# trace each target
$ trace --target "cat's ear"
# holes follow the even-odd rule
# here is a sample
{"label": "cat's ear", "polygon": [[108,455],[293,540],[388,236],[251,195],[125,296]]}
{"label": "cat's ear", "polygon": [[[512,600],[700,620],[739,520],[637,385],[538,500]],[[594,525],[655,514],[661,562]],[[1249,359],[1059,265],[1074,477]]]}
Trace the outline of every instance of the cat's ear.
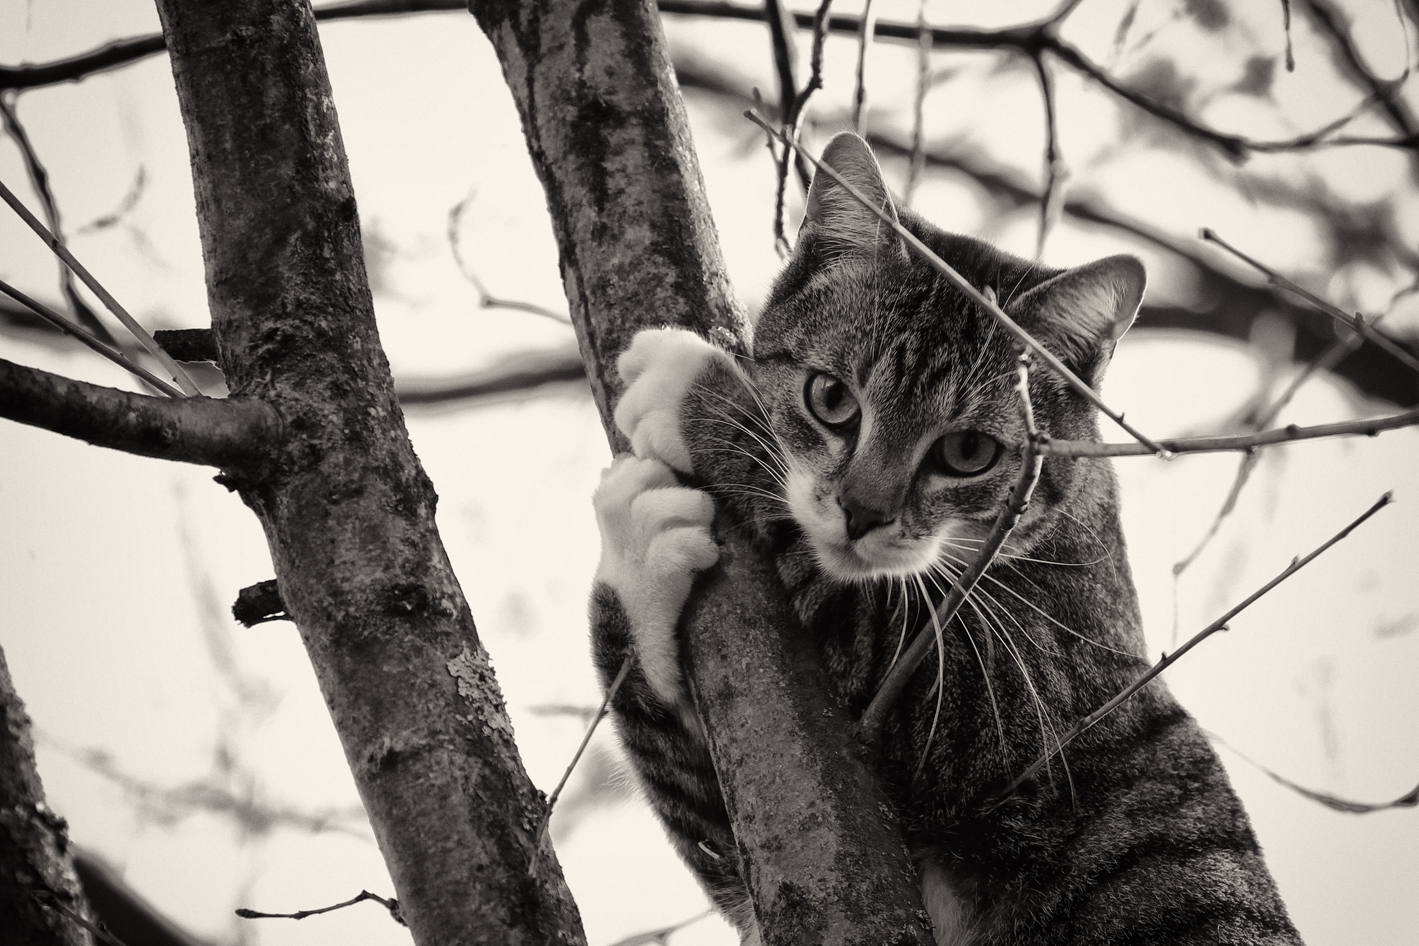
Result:
{"label": "cat's ear", "polygon": [[1032,288],[1008,305],[1008,309],[1020,323],[1086,382],[1097,388],[1118,340],[1132,324],[1142,300],[1146,283],[1146,272],[1140,260],[1130,255],[1116,255],[1063,272]]}
{"label": "cat's ear", "polygon": [[[809,191],[805,216],[799,235],[799,245],[825,264],[849,255],[880,256],[885,249],[901,255],[906,252],[893,229],[826,172],[821,170],[815,176]],[[898,219],[893,203],[874,155],[865,141],[853,133],[844,132],[833,137],[819,159],[894,221]]]}

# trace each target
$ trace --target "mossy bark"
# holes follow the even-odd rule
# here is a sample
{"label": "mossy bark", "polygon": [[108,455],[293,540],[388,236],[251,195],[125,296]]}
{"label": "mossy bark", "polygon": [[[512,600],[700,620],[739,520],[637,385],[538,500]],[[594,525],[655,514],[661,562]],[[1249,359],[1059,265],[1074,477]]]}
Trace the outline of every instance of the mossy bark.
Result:
{"label": "mossy bark", "polygon": [[65,821],[47,806],[34,755],[30,720],[13,685],[4,656],[0,650],[0,929],[6,946],[91,946],[90,934],[73,916],[92,922],[92,914],[74,870]]}
{"label": "mossy bark", "polygon": [[284,433],[259,474],[229,471],[226,480],[258,515],[268,539],[282,599],[299,628],[416,943],[583,944],[579,916],[548,843],[536,858],[535,826],[546,804],[523,770],[497,683],[434,525],[435,493],[412,451],[379,340],[363,261],[357,210],[311,7],[297,0],[210,3],[205,0],[158,0],[190,148],[213,328],[232,397],[259,399],[280,414]]}
{"label": "mossy bark", "polygon": [[[591,385],[614,451],[627,447],[610,418],[620,387],[614,361],[639,329],[660,325],[683,325],[739,354],[746,350],[747,328],[726,277],[683,107],[654,4],[640,0],[551,0],[474,2],[471,9],[496,50],[519,110],[533,163],[543,185],[559,247],[563,281]],[[883,819],[882,795],[855,748],[848,721],[826,695],[815,651],[793,618],[769,564],[721,518],[719,529],[726,554],[692,601],[683,626],[686,662],[741,852],[749,866],[749,887],[766,941],[771,944],[930,943],[913,877],[897,831]]]}

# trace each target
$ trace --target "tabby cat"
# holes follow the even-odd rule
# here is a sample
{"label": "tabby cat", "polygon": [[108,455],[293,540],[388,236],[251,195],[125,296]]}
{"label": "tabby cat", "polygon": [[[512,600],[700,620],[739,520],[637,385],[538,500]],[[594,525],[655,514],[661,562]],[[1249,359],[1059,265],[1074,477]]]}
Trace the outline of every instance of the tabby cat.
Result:
{"label": "tabby cat", "polygon": [[[972,557],[1020,474],[1023,431],[1013,338],[912,253],[842,186],[821,172],[813,182],[797,246],[755,325],[751,360],[742,365],[689,331],[660,328],[639,333],[618,366],[628,386],[615,415],[635,450],[608,468],[594,499],[604,546],[591,601],[594,656],[605,686],[630,652],[636,657],[612,704],[621,740],[651,804],[678,850],[748,944],[760,941],[706,742],[683,681],[675,626],[695,576],[718,559],[711,524],[717,504],[731,504],[772,558],[797,614],[818,640],[836,698],[856,717],[865,709],[898,653]],[[1047,457],[1029,512],[896,705],[881,746],[880,771],[916,867],[938,944],[1298,944],[1240,802],[1195,722],[1157,681],[1069,746],[1046,770],[997,806],[989,802],[1073,724],[1134,680],[1146,666],[1138,608],[1121,533],[1116,483],[1108,460]],[[1142,298],[1146,275],[1137,259],[1118,255],[1067,272],[1047,269],[970,238],[943,232],[894,205],[868,146],[848,133],[832,140],[822,159],[976,285],[990,289],[1010,315],[1095,388]],[[1034,370],[1028,386],[1039,430],[1056,439],[1097,439],[1096,410],[1049,371]]]}

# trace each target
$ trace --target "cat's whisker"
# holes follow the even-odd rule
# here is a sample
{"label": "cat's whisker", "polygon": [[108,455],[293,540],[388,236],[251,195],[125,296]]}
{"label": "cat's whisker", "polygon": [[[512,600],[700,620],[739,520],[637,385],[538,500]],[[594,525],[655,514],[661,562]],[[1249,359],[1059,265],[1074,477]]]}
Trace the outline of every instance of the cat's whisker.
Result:
{"label": "cat's whisker", "polygon": [[[971,604],[991,632],[996,634],[1021,673],[1024,684],[1031,696],[1039,726],[1042,752],[1048,752],[1051,732],[1055,734],[1055,743],[1058,744],[1057,732],[1052,720],[1046,721],[1049,714],[1044,702],[1040,696],[1029,669],[1012,636],[998,615],[994,623],[985,620],[981,610],[985,607],[984,602],[971,600]],[[1053,785],[1053,771],[1047,764],[1046,771]],[[1010,617],[1023,632],[1023,628],[1007,610],[1005,616]]]}
{"label": "cat's whisker", "polygon": [[1113,547],[1103,541],[1094,529],[1067,508],[1060,508],[1060,514],[1072,520],[1082,528],[1096,544],[1100,550],[1101,560],[1112,558],[1114,551]]}
{"label": "cat's whisker", "polygon": [[[1107,560],[1107,556],[1102,556],[1091,561],[1077,562],[1038,558],[1026,555],[1012,548],[1008,538],[1001,548],[997,558],[1004,565],[1012,567],[1014,562],[1025,562],[1049,566],[1080,568],[1093,566]],[[950,548],[960,551],[976,552],[984,543],[984,539],[962,536],[957,536],[943,541],[943,547]]]}
{"label": "cat's whisker", "polygon": [[888,664],[888,672],[895,665],[900,656],[905,644],[909,627],[910,611],[909,607],[907,578],[903,576],[896,576],[896,581],[901,591],[902,626],[894,654]]}
{"label": "cat's whisker", "polygon": [[[996,727],[1001,749],[1002,758],[1009,758],[1009,752],[1004,730],[1002,718],[996,697],[987,662],[982,656],[973,636],[967,626],[965,635],[982,669],[982,674]],[[989,623],[974,601],[967,601],[975,612],[982,626],[986,628],[989,636]]]}
{"label": "cat's whisker", "polygon": [[[1008,757],[1008,746],[1004,731],[1003,722],[987,663],[980,652],[968,625],[961,621],[963,632],[975,655],[981,671],[1001,747],[1002,757]],[[965,603],[971,605],[983,625],[988,628],[988,624],[968,594]],[[937,581],[935,574],[927,573],[927,577],[944,597],[946,592]],[[937,620],[934,607],[931,612],[933,621]]]}
{"label": "cat's whisker", "polygon": [[[757,391],[747,388],[759,410],[757,414],[745,410],[741,404],[720,392],[698,383],[695,390],[703,392],[707,397],[718,402],[714,409],[720,422],[724,423],[754,439],[771,459],[788,471],[783,459],[787,450],[779,435],[766,420],[769,415],[768,408]],[[759,430],[752,429],[741,416],[751,421]]]}
{"label": "cat's whisker", "polygon": [[787,474],[771,466],[759,455],[742,444],[731,442],[720,448],[703,451],[711,455],[741,455],[755,462],[774,483],[780,488],[780,499],[786,494],[787,482]]}
{"label": "cat's whisker", "polygon": [[[1042,654],[1044,649],[1027,631],[1013,613],[982,588],[978,584],[966,598],[965,603],[970,604],[987,633],[999,638],[1022,674],[1023,681],[1032,698],[1040,728],[1042,750],[1049,746],[1050,734],[1054,732],[1056,745],[1058,741],[1057,730],[1039,693],[1024,659],[1002,619],[1002,615],[1013,623]],[[989,694],[991,685],[988,671],[981,660],[982,668]],[[974,641],[967,629],[967,636],[975,648]],[[993,706],[999,724],[999,710]],[[1051,780],[1054,773],[1046,767]]]}
{"label": "cat's whisker", "polygon": [[743,445],[731,440],[726,441],[726,445],[739,450],[746,456],[755,460],[772,475],[781,480],[787,476],[789,471],[787,463],[783,458],[783,446],[775,435],[775,444],[771,444],[765,438],[742,423],[730,417],[721,415],[715,422],[741,432],[758,443],[764,453],[760,454],[749,450]]}
{"label": "cat's whisker", "polygon": [[938,660],[936,684],[936,702],[931,726],[921,752],[913,778],[914,782],[919,779],[926,763],[938,724],[944,697],[944,667],[945,659],[943,633],[935,608],[930,606],[931,600],[921,576],[917,575],[915,579],[925,603],[929,607],[930,620],[934,631]]}
{"label": "cat's whisker", "polygon": [[[1009,584],[987,570],[982,576],[982,582],[989,581],[1012,595],[1026,606],[1067,634],[1100,649],[1125,657],[1136,658],[1136,655],[1093,639],[1064,624],[1023,595]],[[945,561],[953,561],[961,566],[963,570],[968,564],[965,560],[948,555]]]}

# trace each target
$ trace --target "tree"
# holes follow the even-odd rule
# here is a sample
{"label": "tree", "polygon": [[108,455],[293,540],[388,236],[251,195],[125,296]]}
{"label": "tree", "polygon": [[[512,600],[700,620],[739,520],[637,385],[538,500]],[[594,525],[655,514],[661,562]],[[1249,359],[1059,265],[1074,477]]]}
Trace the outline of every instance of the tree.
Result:
{"label": "tree", "polygon": [[[409,812],[410,784],[429,784],[419,765],[442,765],[446,757],[420,759],[422,745],[456,739],[469,747],[455,757],[480,761],[510,747],[467,611],[429,533],[432,499],[401,440],[391,393],[374,340],[349,194],[314,61],[311,23],[288,10],[276,17],[277,50],[228,44],[235,59],[215,82],[208,36],[230,36],[234,27],[203,26],[203,17],[178,6],[166,22],[194,152],[215,332],[234,397],[217,410],[158,407],[127,431],[115,424],[126,412],[92,413],[107,404],[147,403],[93,392],[30,372],[16,372],[13,402],[58,426],[151,454],[219,463],[267,527],[285,605],[301,624],[358,780],[415,930],[431,916],[403,891],[430,875],[457,901],[466,876],[490,873],[428,858],[428,839],[460,799],[446,794],[443,809]],[[620,121],[645,105],[671,99],[668,66],[651,55],[643,33],[654,26],[643,10],[534,21],[527,11],[491,7],[479,13],[508,71],[562,240],[563,276],[604,414],[607,358],[622,347],[636,318],[714,320],[733,335],[740,326],[712,245],[703,203],[694,197],[689,148],[663,139],[638,147],[630,143],[653,123]],[[530,894],[517,864],[531,858],[524,821],[538,806],[525,779],[518,787],[485,792],[514,806],[493,824],[512,831],[493,859],[517,893],[490,891],[479,903],[511,903]],[[287,158],[284,171],[252,167],[239,153],[225,153],[233,128],[270,130],[274,143],[258,152]],[[445,700],[431,718],[443,728],[423,734],[412,723],[370,719],[365,699],[385,708],[392,688],[430,720],[427,700]],[[322,565],[321,548],[346,548],[351,534],[372,529],[391,544],[360,546],[370,559],[349,569],[343,582]],[[253,215],[253,194],[285,194],[285,184],[273,190],[273,172],[314,195],[292,201],[290,220]],[[601,27],[592,46],[539,41],[536,28],[554,31],[582,21]],[[285,73],[261,65],[288,51],[295,81],[278,95],[242,85]],[[461,725],[460,700],[481,689],[493,705],[476,710],[485,727]],[[540,861],[539,889],[550,889],[554,909],[567,910],[549,859]],[[292,105],[287,117],[236,107],[244,97]],[[297,267],[284,267],[275,248],[308,246]],[[990,43],[1030,49],[1024,30],[992,37]],[[372,461],[382,475],[383,487],[348,472]],[[639,216],[626,222],[616,217],[616,197],[636,202]],[[997,173],[994,186],[1009,199],[1021,199],[1019,185]],[[278,408],[286,427],[275,436],[264,404]],[[235,35],[263,35],[252,12]],[[551,51],[586,54],[586,60],[561,65]],[[481,923],[483,915],[454,904],[450,913]],[[310,144],[292,147],[290,134],[306,129]],[[331,311],[358,331],[333,331]],[[157,439],[130,436],[155,429],[177,433]],[[44,394],[20,397],[21,383],[40,386]],[[477,853],[478,842],[452,844],[459,854]],[[671,274],[654,271],[646,261],[664,262]],[[696,75],[682,66],[681,81],[693,85]],[[545,915],[532,918],[533,929],[547,929]],[[626,253],[628,246],[653,246],[653,252]],[[1076,202],[1075,216],[1099,211]],[[583,84],[555,85],[576,74]],[[597,72],[609,62],[624,73]],[[619,41],[618,55],[598,58]],[[361,628],[349,642],[343,628]],[[604,236],[615,226],[625,239]]]}

